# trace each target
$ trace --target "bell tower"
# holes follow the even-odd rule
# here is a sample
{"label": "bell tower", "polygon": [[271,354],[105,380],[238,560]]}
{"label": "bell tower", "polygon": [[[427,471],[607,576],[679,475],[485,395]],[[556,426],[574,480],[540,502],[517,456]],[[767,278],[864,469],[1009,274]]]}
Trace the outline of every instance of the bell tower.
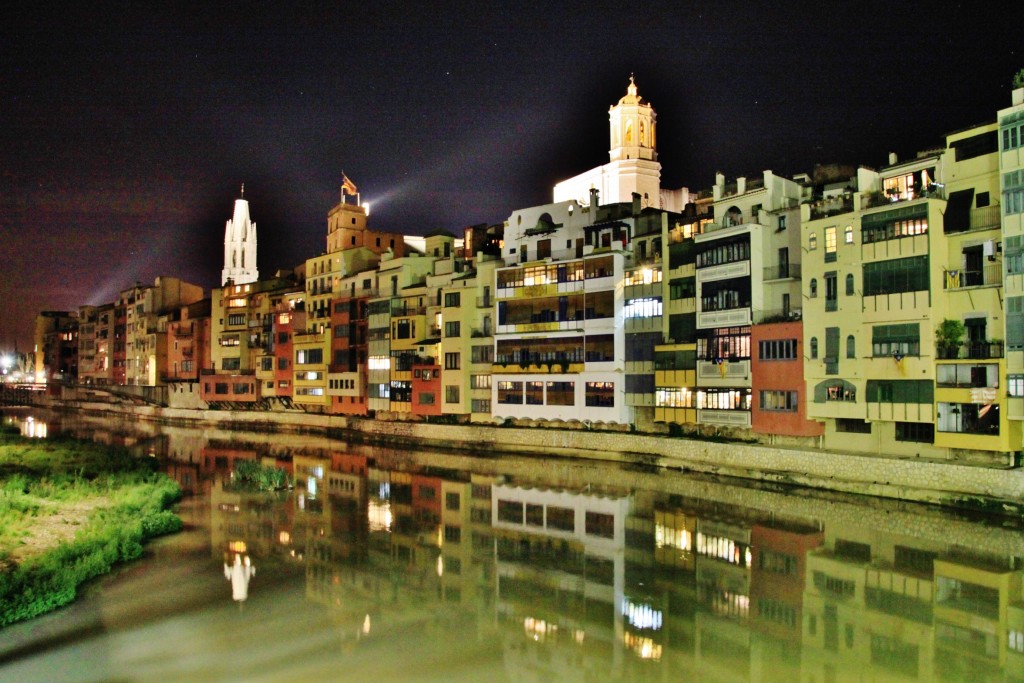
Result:
{"label": "bell tower", "polygon": [[222,286],[226,285],[229,280],[238,285],[258,281],[256,224],[250,220],[248,203],[244,198],[244,184],[242,184],[240,198],[235,200],[233,217],[226,222],[224,245],[224,266],[222,272]]}
{"label": "bell tower", "polygon": [[632,160],[636,159],[640,160],[657,161],[656,142],[656,113],[650,104],[642,100],[638,93],[632,74],[626,95],[622,97],[616,105],[611,106],[609,110],[610,132],[610,161]]}

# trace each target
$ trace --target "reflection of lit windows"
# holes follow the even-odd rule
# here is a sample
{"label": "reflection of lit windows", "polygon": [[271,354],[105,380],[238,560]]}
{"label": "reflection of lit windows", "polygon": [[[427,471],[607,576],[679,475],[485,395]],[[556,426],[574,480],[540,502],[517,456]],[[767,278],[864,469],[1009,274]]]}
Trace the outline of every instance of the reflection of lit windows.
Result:
{"label": "reflection of lit windows", "polygon": [[662,653],[662,645],[655,643],[651,638],[639,636],[628,632],[623,633],[623,642],[627,649],[639,658],[643,659],[660,660]]}
{"label": "reflection of lit windows", "polygon": [[630,625],[638,629],[644,629],[659,630],[662,626],[663,619],[662,612],[654,609],[648,605],[644,604],[636,604],[627,599],[623,599],[622,613],[627,619]]}
{"label": "reflection of lit windows", "polygon": [[655,524],[655,537],[656,547],[660,548],[665,547],[670,547],[685,551],[691,550],[692,539],[690,531],[686,529],[673,528],[664,524]]}
{"label": "reflection of lit windows", "polygon": [[370,499],[368,503],[367,511],[368,515],[368,527],[370,532],[384,531],[389,533],[392,523],[392,514],[389,503],[385,501],[378,501]]}
{"label": "reflection of lit windows", "polygon": [[558,627],[556,624],[550,624],[545,621],[531,617],[526,617],[524,620],[524,632],[527,637],[538,642],[543,642],[548,636],[557,637]]}
{"label": "reflection of lit windows", "polygon": [[747,544],[723,537],[708,535],[698,532],[696,536],[696,550],[699,555],[715,558],[743,567],[749,567],[751,563],[751,549]]}

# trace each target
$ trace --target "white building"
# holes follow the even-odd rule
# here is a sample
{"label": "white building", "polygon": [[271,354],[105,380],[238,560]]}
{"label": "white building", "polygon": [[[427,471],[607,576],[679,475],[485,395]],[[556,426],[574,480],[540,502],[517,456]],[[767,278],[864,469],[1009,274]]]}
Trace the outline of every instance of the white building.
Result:
{"label": "white building", "polygon": [[631,202],[634,193],[639,194],[643,208],[657,208],[680,213],[686,204],[696,200],[686,188],[671,190],[661,188],[661,164],[657,161],[656,113],[651,105],[639,96],[632,75],[626,95],[609,109],[610,139],[609,162],[556,184],[552,200],[557,203],[573,200],[585,205],[589,200],[591,189],[597,190],[605,203]]}
{"label": "white building", "polygon": [[224,246],[224,266],[222,272],[222,287],[230,281],[234,284],[252,283],[258,280],[257,259],[257,243],[256,224],[250,220],[248,203],[244,198],[244,183],[241,198],[235,200],[233,218],[226,223]]}

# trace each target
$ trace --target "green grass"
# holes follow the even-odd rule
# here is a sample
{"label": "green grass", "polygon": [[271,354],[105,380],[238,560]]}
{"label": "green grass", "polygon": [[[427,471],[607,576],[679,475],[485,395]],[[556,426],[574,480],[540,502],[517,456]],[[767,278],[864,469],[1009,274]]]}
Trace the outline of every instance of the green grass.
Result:
{"label": "green grass", "polygon": [[[176,482],[156,471],[153,459],[134,457],[123,449],[72,440],[33,440],[0,432],[0,627],[36,616],[73,601],[81,583],[109,571],[117,563],[138,558],[147,539],[181,530],[182,522],[169,508],[181,495]],[[37,553],[19,552],[26,538],[42,529],[49,520],[79,525],[71,540],[55,540]]]}

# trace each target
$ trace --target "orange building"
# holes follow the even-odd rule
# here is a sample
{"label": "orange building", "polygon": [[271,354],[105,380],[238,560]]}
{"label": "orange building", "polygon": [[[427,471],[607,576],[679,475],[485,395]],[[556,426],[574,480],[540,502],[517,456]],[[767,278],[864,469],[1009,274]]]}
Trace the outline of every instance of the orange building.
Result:
{"label": "orange building", "polygon": [[807,398],[803,370],[803,329],[801,320],[788,320],[783,322],[777,322],[754,325],[751,329],[751,368],[753,401],[751,419],[752,430],[757,433],[785,436],[816,437],[824,434],[824,427],[820,423],[807,419]]}
{"label": "orange building", "polygon": [[339,297],[331,303],[331,324],[333,331],[331,346],[331,357],[328,370],[328,394],[330,398],[329,412],[336,414],[367,415],[367,351],[368,297]]}
{"label": "orange building", "polygon": [[750,603],[754,626],[758,631],[789,641],[799,641],[802,631],[802,608],[806,577],[806,556],[809,551],[822,545],[824,541],[824,532],[811,527],[755,524],[751,531],[751,544],[753,551],[751,572]]}
{"label": "orange building", "polygon": [[167,341],[167,366],[165,378],[167,382],[198,381],[201,369],[212,370],[212,362],[209,354],[211,337],[210,298],[180,308],[180,318],[168,322],[166,327]]}

